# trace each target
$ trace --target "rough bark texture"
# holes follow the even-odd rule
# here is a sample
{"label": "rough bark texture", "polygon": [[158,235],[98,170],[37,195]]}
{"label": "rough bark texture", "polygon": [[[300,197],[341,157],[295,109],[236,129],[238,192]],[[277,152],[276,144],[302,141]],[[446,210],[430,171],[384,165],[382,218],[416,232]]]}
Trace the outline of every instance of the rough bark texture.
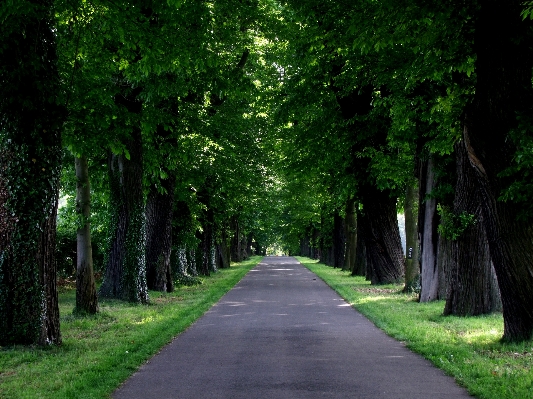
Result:
{"label": "rough bark texture", "polygon": [[357,240],[357,217],[354,198],[347,201],[346,208],[346,214],[344,224],[344,232],[346,245],[345,248],[345,253],[343,266],[343,270],[353,271],[355,263],[356,256]]}
{"label": "rough bark texture", "polygon": [[531,32],[531,20],[521,21],[522,1],[503,2],[492,0],[481,3],[475,26],[474,49],[476,53],[476,84],[474,101],[467,111],[466,125],[463,136],[470,162],[476,173],[476,181],[481,191],[483,219],[489,243],[490,251],[498,279],[502,299],[504,323],[504,339],[512,341],[529,340],[533,334],[533,265],[531,261],[533,250],[533,223],[529,220],[517,220],[517,208],[515,204],[498,201],[501,191],[509,182],[499,174],[512,163],[515,147],[510,135],[511,130],[517,127],[517,115],[530,115],[533,104],[532,98],[531,75],[533,60]]}
{"label": "rough bark texture", "polygon": [[44,345],[61,343],[56,277],[55,247],[57,206],[61,159],[61,131],[64,113],[61,107],[57,106],[55,97],[59,91],[59,78],[56,67],[57,62],[52,8],[53,2],[44,0],[34,5],[24,1],[2,4],[5,17],[0,32],[0,82],[0,207],[0,322],[0,345],[21,344],[33,344]]}
{"label": "rough bark texture", "polygon": [[231,263],[230,248],[228,242],[227,231],[223,227],[220,236],[220,242],[216,245],[217,261],[217,268],[229,268]]}
{"label": "rough bark texture", "polygon": [[437,267],[438,271],[437,275],[438,279],[437,294],[437,299],[446,299],[452,283],[451,279],[453,266],[453,241],[439,234],[438,238],[437,261]]}
{"label": "rough bark texture", "polygon": [[231,221],[231,227],[233,234],[231,241],[231,261],[237,262],[241,262],[243,260],[242,253],[241,242],[242,244],[241,237],[240,226],[237,217],[233,217]]}
{"label": "rough bark texture", "polygon": [[429,196],[432,192],[436,185],[433,162],[431,157],[421,166],[421,174],[419,182],[420,197],[419,206],[419,220],[418,224],[420,241],[421,285],[420,302],[426,302],[441,299],[438,294],[439,286],[439,280],[437,259],[438,241],[437,225],[438,227],[437,203],[436,199]]}
{"label": "rough bark texture", "polygon": [[146,273],[147,285],[149,289],[164,292],[172,292],[174,289],[170,262],[172,246],[172,223],[174,200],[175,177],[172,174],[168,179],[160,181],[160,183],[165,192],[160,192],[155,185],[150,186],[146,207]]}
{"label": "rough bark texture", "polygon": [[418,184],[408,185],[406,192],[406,196],[404,206],[405,222],[406,244],[405,269],[405,281],[404,292],[409,292],[418,291],[420,284],[420,272],[419,251],[418,230],[417,225],[418,205],[419,199]]}
{"label": "rough bark texture", "polygon": [[476,315],[490,313],[500,308],[500,299],[498,294],[498,287],[493,287],[495,281],[488,243],[483,223],[479,190],[475,183],[476,178],[474,170],[470,166],[464,143],[460,142],[455,146],[457,173],[457,182],[456,186],[453,212],[455,216],[463,214],[475,215],[474,224],[469,225],[452,244],[452,251],[449,283],[444,314],[451,314],[461,316]]}
{"label": "rough bark texture", "polygon": [[39,282],[43,290],[42,294],[44,295],[41,311],[42,323],[39,338],[37,342],[39,345],[60,344],[61,342],[58,298],[56,282],[57,278],[55,254],[56,225],[59,190],[57,186],[55,196],[55,204],[53,204],[51,212],[42,225],[42,232],[39,240],[36,260],[40,270],[39,277]]}
{"label": "rough bark texture", "polygon": [[215,257],[214,228],[214,215],[212,209],[207,209],[205,212],[204,219],[202,223],[203,231],[198,233],[196,237],[200,239],[200,243],[197,250],[197,269],[198,273],[205,276],[209,276],[212,271],[216,271],[215,266],[216,262]]}
{"label": "rough bark texture", "polygon": [[112,224],[114,228],[103,284],[100,289],[100,296],[122,299],[132,302],[148,303],[148,295],[146,281],[145,258],[144,250],[145,246],[145,212],[142,181],[142,144],[139,130],[135,130],[133,138],[127,145],[130,156],[129,160],[123,155],[110,155],[109,160],[110,182],[110,200],[113,211],[113,217]]}
{"label": "rough bark texture", "polygon": [[77,313],[84,313],[93,314],[98,312],[98,302],[93,267],[93,262],[91,238],[90,227],[90,186],[88,162],[85,156],[75,157],[75,168],[77,181],[76,202],[76,211],[82,222],[82,227],[77,228],[77,245],[76,268],[76,305],[74,311]]}
{"label": "rough bark texture", "polygon": [[337,210],[334,215],[333,236],[333,262],[332,266],[336,268],[343,268],[344,264],[344,259],[346,243],[344,221]]}
{"label": "rough bark texture", "polygon": [[364,237],[365,231],[363,227],[364,221],[360,212],[357,212],[357,219],[358,220],[357,227],[357,245],[355,251],[355,262],[352,271],[352,276],[367,276],[367,259],[365,242]]}
{"label": "rough bark texture", "polygon": [[404,271],[403,254],[397,218],[396,198],[390,196],[389,191],[381,191],[372,186],[366,186],[363,192],[363,217],[365,233],[364,235],[365,239],[367,259],[369,266],[371,266],[371,280],[372,284],[380,284],[397,283],[402,280]]}

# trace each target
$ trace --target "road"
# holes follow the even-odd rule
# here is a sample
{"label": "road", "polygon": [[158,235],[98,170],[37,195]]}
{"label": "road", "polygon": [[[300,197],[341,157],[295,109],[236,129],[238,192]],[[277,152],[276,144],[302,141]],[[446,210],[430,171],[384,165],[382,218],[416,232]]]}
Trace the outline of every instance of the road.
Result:
{"label": "road", "polygon": [[424,359],[405,348],[403,344],[387,336],[348,304],[315,275],[290,257],[267,257],[251,271],[207,313],[147,363],[113,394],[114,399],[145,399],[242,398],[248,399],[279,398],[428,399],[471,398],[466,391]]}

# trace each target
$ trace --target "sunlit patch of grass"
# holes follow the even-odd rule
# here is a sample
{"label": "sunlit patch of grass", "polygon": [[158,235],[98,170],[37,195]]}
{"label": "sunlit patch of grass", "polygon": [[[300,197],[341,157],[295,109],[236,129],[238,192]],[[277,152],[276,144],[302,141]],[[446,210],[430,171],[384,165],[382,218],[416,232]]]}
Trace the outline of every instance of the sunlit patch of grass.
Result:
{"label": "sunlit patch of grass", "polygon": [[75,302],[75,289],[63,289],[59,299],[63,345],[59,347],[42,348],[17,346],[0,348],[0,399],[106,398],[143,363],[190,325],[217,301],[260,261],[262,257],[253,257],[247,261],[219,271],[210,277],[202,279],[202,284],[179,286],[174,293],[150,292],[151,301],[150,305],[134,305],[118,300],[100,299],[100,313],[83,317],[72,314]]}
{"label": "sunlit patch of grass", "polygon": [[500,341],[503,334],[503,319],[501,313],[475,317],[442,316],[445,301],[437,301],[429,303],[418,303],[415,295],[401,293],[402,285],[391,285],[374,287],[362,277],[353,277],[347,272],[332,268],[304,258],[297,258],[307,267],[314,272],[351,304],[388,334],[405,343],[409,348],[421,354],[447,373],[451,375],[473,395],[482,399],[533,398],[533,341],[517,344],[507,344]]}

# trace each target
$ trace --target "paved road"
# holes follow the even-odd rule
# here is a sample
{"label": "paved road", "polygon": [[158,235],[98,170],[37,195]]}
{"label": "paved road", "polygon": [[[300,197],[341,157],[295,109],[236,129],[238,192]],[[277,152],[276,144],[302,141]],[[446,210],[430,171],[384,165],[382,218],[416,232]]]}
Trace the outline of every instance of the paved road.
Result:
{"label": "paved road", "polygon": [[267,257],[206,314],[146,364],[112,395],[114,399],[144,399],[241,398],[245,399],[282,398],[423,399],[471,398],[465,391],[427,361],[409,351],[400,343],[388,337],[352,308],[322,281],[291,257]]}

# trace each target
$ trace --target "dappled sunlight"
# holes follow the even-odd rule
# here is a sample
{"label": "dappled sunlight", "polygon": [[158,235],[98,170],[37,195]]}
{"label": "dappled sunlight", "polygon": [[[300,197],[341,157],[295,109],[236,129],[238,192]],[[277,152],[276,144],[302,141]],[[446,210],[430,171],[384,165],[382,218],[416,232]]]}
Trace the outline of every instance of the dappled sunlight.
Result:
{"label": "dappled sunlight", "polygon": [[503,330],[492,329],[488,331],[484,329],[475,330],[463,332],[458,332],[457,335],[466,342],[470,344],[480,344],[484,345],[487,344],[491,344],[500,342],[501,337],[503,334]]}
{"label": "dappled sunlight", "polygon": [[131,324],[137,325],[141,325],[149,323],[154,322],[157,320],[159,320],[162,318],[159,316],[155,316],[151,315],[153,316],[148,316],[141,319],[142,320],[132,322]]}
{"label": "dappled sunlight", "polygon": [[246,306],[247,304],[243,302],[233,302],[230,301],[226,302],[221,302],[220,305],[224,305],[232,307],[242,306]]}

